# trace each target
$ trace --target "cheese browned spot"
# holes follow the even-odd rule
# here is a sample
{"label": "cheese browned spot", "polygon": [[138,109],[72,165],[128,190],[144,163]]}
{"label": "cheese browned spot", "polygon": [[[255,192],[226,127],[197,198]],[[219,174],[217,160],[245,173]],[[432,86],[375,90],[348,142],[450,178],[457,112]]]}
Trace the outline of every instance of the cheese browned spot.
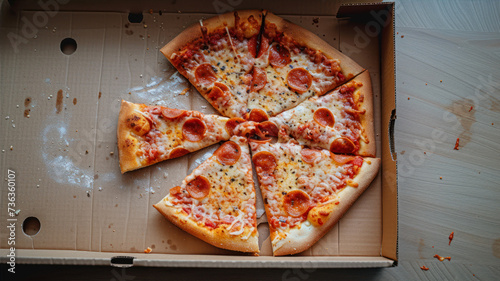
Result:
{"label": "cheese browned spot", "polygon": [[311,86],[312,82],[312,77],[310,73],[306,69],[302,68],[293,68],[287,75],[287,83],[290,88],[294,91],[298,93],[303,93],[307,91]]}
{"label": "cheese browned spot", "polygon": [[327,127],[332,127],[335,123],[334,115],[333,114],[329,109],[325,108],[318,108],[314,113],[313,118],[316,122],[322,126]]}
{"label": "cheese browned spot", "polygon": [[197,176],[196,178],[191,181],[187,184],[186,189],[191,197],[195,198],[196,199],[201,199],[205,197],[209,194],[210,190],[211,187],[209,182],[205,177],[201,176]]}
{"label": "cheese browned spot", "polygon": [[250,113],[248,118],[250,121],[259,122],[267,121],[268,120],[268,116],[264,110],[260,109],[252,109],[252,111]]}
{"label": "cheese browned spot", "polygon": [[214,153],[220,163],[224,165],[232,165],[236,163],[239,159],[241,155],[241,150],[239,145],[232,141],[227,141],[217,149]]}
{"label": "cheese browned spot", "polygon": [[179,147],[177,147],[171,151],[169,155],[169,159],[171,159],[175,158],[180,157],[190,152],[186,149]]}
{"label": "cheese browned spot", "polygon": [[321,157],[321,153],[319,150],[313,149],[305,148],[301,150],[301,157],[303,161],[309,164],[313,164],[316,160],[317,159]]}
{"label": "cheese browned spot", "polygon": [[280,68],[281,67],[285,66],[291,62],[290,54],[289,50],[285,47],[279,44],[277,44],[272,46],[269,52],[269,63],[274,67]]}
{"label": "cheese browned spot", "polygon": [[128,126],[134,131],[137,135],[142,136],[149,132],[151,129],[151,125],[149,120],[143,116],[136,114],[132,114],[126,121]]}
{"label": "cheese browned spot", "polygon": [[261,151],[254,155],[252,159],[256,169],[258,173],[261,173],[272,174],[277,165],[277,160],[275,156],[271,153],[266,151]]}
{"label": "cheese browned spot", "polygon": [[208,64],[205,63],[198,66],[195,70],[195,75],[197,83],[204,86],[208,86],[210,85],[217,80],[217,78],[216,74],[213,69],[212,65]]}
{"label": "cheese browned spot", "polygon": [[185,139],[192,142],[196,142],[202,140],[206,132],[206,127],[202,120],[201,120],[197,118],[191,118],[187,120],[186,121],[182,128],[182,133]]}
{"label": "cheese browned spot", "polygon": [[266,85],[267,81],[267,76],[266,72],[262,68],[256,67],[253,68],[252,79],[252,83],[250,89],[253,93],[254,92],[261,90]]}
{"label": "cheese browned spot", "polygon": [[172,108],[166,108],[161,111],[161,115],[166,119],[172,120],[175,119],[180,118],[188,114],[189,113],[185,110],[176,109]]}
{"label": "cheese browned spot", "polygon": [[344,154],[353,153],[355,149],[355,146],[353,142],[349,139],[345,137],[341,137],[336,139],[331,143],[330,147],[330,151],[333,153],[339,153]]}
{"label": "cheese browned spot", "polygon": [[283,205],[285,210],[290,216],[295,217],[299,217],[305,214],[309,211],[311,205],[310,198],[308,194],[301,190],[294,190],[289,192],[285,195]]}

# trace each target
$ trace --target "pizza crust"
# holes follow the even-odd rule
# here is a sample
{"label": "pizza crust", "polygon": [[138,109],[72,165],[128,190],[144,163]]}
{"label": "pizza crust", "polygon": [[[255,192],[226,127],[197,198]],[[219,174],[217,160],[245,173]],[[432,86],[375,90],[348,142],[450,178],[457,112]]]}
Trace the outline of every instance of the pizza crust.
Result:
{"label": "pizza crust", "polygon": [[[305,223],[301,225],[300,229],[296,227],[292,229],[287,234],[286,238],[279,240],[273,247],[273,252],[275,256],[290,255],[299,253],[309,248],[327,233],[340,219],[349,209],[359,197],[369,186],[372,181],[378,174],[381,162],[380,158],[364,158],[364,162],[358,175],[354,178],[353,182],[358,184],[358,188],[347,185],[338,195],[339,204],[331,203],[309,211],[308,219]],[[329,215],[323,218],[324,224],[316,226],[309,219],[314,213],[318,213],[323,210],[329,211]],[[372,164],[367,164],[368,160]]]}
{"label": "pizza crust", "polygon": [[313,33],[276,15],[271,12],[267,11],[266,21],[276,24],[278,30],[288,35],[294,39],[299,43],[322,52],[328,57],[332,59],[339,59],[343,74],[346,78],[346,82],[365,70],[349,57],[343,54]]}
{"label": "pizza crust", "polygon": [[[186,29],[177,36],[166,45],[159,50],[166,58],[170,60],[173,54],[179,51],[189,43],[197,39],[201,39],[202,37],[200,22],[197,22]],[[235,21],[234,12],[229,12],[205,20],[201,20],[203,26],[207,28],[208,32],[210,32],[216,29],[222,27],[225,23],[229,27],[234,27]],[[242,10],[237,12],[241,19],[245,19],[252,15],[254,16],[257,21],[261,22],[262,12],[259,10]]]}
{"label": "pizza crust", "polygon": [[217,247],[235,251],[254,253],[259,253],[257,229],[253,227],[253,229],[246,227],[243,233],[247,236],[249,231],[253,233],[246,239],[242,239],[240,235],[232,235],[222,226],[212,230],[198,226],[198,224],[187,218],[187,216],[181,213],[174,207],[167,206],[164,199],[153,206],[155,208],[172,223],[183,230],[208,243]]}
{"label": "pizza crust", "polygon": [[357,91],[364,95],[364,100],[361,109],[366,110],[364,114],[360,115],[360,121],[369,142],[367,143],[360,139],[360,147],[357,154],[363,156],[375,157],[376,151],[376,145],[374,129],[373,100],[373,93],[370,75],[368,71],[364,71],[364,72],[353,79],[362,83],[364,85]]}
{"label": "pizza crust", "polygon": [[136,169],[140,164],[137,158],[136,153],[139,148],[137,139],[133,136],[132,136],[130,128],[127,125],[127,119],[134,114],[135,109],[137,109],[137,105],[126,101],[122,99],[118,120],[117,137],[118,141],[119,161],[120,168],[122,174],[128,171]]}

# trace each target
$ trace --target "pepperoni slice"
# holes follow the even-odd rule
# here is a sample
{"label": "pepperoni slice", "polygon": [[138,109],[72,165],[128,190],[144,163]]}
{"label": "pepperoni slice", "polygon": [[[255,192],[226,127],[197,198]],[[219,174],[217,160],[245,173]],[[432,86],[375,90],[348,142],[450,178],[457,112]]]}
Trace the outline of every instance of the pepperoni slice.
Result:
{"label": "pepperoni slice", "polygon": [[263,36],[262,35],[261,40],[260,49],[258,55],[257,54],[257,36],[254,36],[249,40],[247,44],[249,53],[251,54],[253,58],[258,58],[262,56],[267,50],[269,47],[269,42],[267,38]]}
{"label": "pepperoni slice", "polygon": [[346,164],[355,159],[355,157],[353,156],[349,156],[334,154],[332,152],[331,156],[332,160],[339,164],[343,165]]}
{"label": "pepperoni slice", "polygon": [[313,117],[316,122],[322,126],[329,127],[333,127],[335,123],[335,119],[333,114],[329,109],[325,108],[318,108],[314,113]]}
{"label": "pepperoni slice", "polygon": [[249,121],[260,122],[266,121],[268,120],[268,116],[266,112],[264,110],[260,109],[252,109],[249,115],[248,119]]}
{"label": "pepperoni slice", "polygon": [[270,121],[267,121],[257,124],[257,134],[259,134],[262,138],[270,136],[278,137],[279,130],[276,124]]}
{"label": "pepperoni slice", "polygon": [[229,119],[226,123],[225,127],[227,132],[231,135],[235,134],[234,133],[234,129],[240,124],[246,122],[246,120],[242,118],[236,117],[232,117],[234,118]]}
{"label": "pepperoni slice", "polygon": [[315,149],[314,149],[305,148],[301,150],[301,157],[303,161],[307,163],[312,164],[315,162],[317,158],[321,157],[321,152]]}
{"label": "pepperoni slice", "polygon": [[188,112],[185,110],[176,109],[170,108],[164,108],[161,112],[161,114],[164,118],[172,120],[178,118],[185,116]]}
{"label": "pepperoni slice", "polygon": [[187,149],[179,147],[177,147],[171,151],[169,155],[169,159],[173,159],[174,158],[180,157],[189,153],[189,151]]}
{"label": "pepperoni slice", "polygon": [[253,93],[254,92],[261,90],[266,85],[267,81],[267,76],[266,71],[261,68],[257,67],[254,67],[253,70],[252,83],[250,89]]}
{"label": "pepperoni slice", "polygon": [[294,190],[289,192],[285,195],[283,204],[285,210],[290,216],[295,217],[299,217],[303,215],[309,211],[311,205],[310,198],[308,194],[301,190]]}
{"label": "pepperoni slice", "polygon": [[217,80],[217,77],[212,65],[206,63],[198,66],[195,70],[195,75],[197,82],[198,83],[205,86],[209,86],[210,85]]}
{"label": "pepperoni slice", "polygon": [[252,159],[258,173],[259,172],[263,172],[269,174],[273,173],[273,172],[277,165],[277,161],[275,156],[271,153],[266,151],[261,151],[254,155]]}
{"label": "pepperoni slice", "polygon": [[214,86],[216,86],[222,90],[224,92],[229,92],[229,88],[226,84],[218,82],[216,82],[215,81]]}
{"label": "pepperoni slice", "polygon": [[236,163],[240,158],[241,154],[241,149],[239,145],[232,141],[227,141],[217,149],[214,153],[216,156],[219,162],[224,165],[232,165]]}
{"label": "pepperoni slice", "polygon": [[179,186],[178,186],[171,188],[169,191],[170,195],[174,196],[182,194],[181,193],[181,187]]}
{"label": "pepperoni slice", "polygon": [[210,190],[210,186],[211,187],[209,182],[205,177],[201,176],[197,176],[196,178],[191,181],[187,184],[186,188],[191,197],[195,198],[196,199],[201,199],[205,197],[209,194]]}
{"label": "pepperoni slice", "polygon": [[213,86],[208,95],[208,98],[213,101],[214,101],[222,97],[224,97],[226,96],[225,92],[222,91],[219,87],[215,86]]}
{"label": "pepperoni slice", "polygon": [[182,128],[182,133],[185,139],[192,142],[196,142],[202,140],[206,132],[206,127],[205,125],[200,119],[196,118],[192,118],[187,120],[186,121]]}
{"label": "pepperoni slice", "polygon": [[303,93],[307,91],[310,87],[312,83],[312,77],[310,73],[306,69],[302,68],[294,68],[288,73],[287,78],[287,83],[290,88],[298,93]]}
{"label": "pepperoni slice", "polygon": [[349,139],[345,137],[341,137],[336,139],[331,143],[330,147],[330,151],[333,153],[339,153],[344,154],[353,153],[355,149],[355,146],[353,142]]}
{"label": "pepperoni slice", "polygon": [[281,45],[277,44],[272,46],[269,52],[269,63],[274,67],[281,67],[285,66],[291,62],[290,53],[288,49]]}
{"label": "pepperoni slice", "polygon": [[248,40],[247,44],[248,50],[252,57],[255,58],[257,54],[257,36],[253,36],[250,40]]}

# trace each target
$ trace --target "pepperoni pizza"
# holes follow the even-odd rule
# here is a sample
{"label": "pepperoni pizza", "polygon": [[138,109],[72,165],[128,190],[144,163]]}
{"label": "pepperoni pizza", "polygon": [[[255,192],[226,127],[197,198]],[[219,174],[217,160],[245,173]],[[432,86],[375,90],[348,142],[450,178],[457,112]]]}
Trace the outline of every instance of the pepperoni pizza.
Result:
{"label": "pepperoni pizza", "polygon": [[119,152],[119,161],[122,174],[123,173],[151,165],[161,161],[178,157],[230,138],[231,127],[226,127],[228,118],[216,115],[205,115],[200,112],[175,109],[159,106],[150,106],[122,101],[121,108],[119,115],[117,135]]}
{"label": "pepperoni pizza", "polygon": [[255,253],[259,253],[256,217],[256,197],[252,173],[252,165],[246,138],[233,136],[230,140],[221,145],[214,154],[193,171],[182,183],[182,185],[170,189],[169,194],[161,201],[153,206],[175,225],[212,245],[231,250]]}
{"label": "pepperoni pizza", "polygon": [[269,225],[273,252],[275,256],[295,254],[306,250],[329,231],[353,203],[369,185],[379,171],[380,159],[332,154],[329,150],[313,149],[301,146],[292,140],[286,143],[270,143],[270,141],[254,141],[249,143],[253,154],[253,161],[259,180]]}
{"label": "pepperoni pizza", "polygon": [[221,114],[230,117],[240,117],[252,120],[252,111],[256,111],[256,115],[261,120],[278,114],[283,111],[294,107],[311,96],[323,94],[363,72],[363,68],[312,33],[269,12],[251,10],[225,14],[202,21],[187,29],[160,50],[171,62]]}
{"label": "pepperoni pizza", "polygon": [[[153,206],[175,225],[201,239],[220,248],[253,253],[259,253],[256,217],[256,200],[252,171],[252,163],[255,168],[262,192],[270,230],[274,255],[285,255],[298,253],[310,247],[333,226],[370,184],[379,171],[380,159],[372,158],[375,154],[371,82],[367,71],[310,32],[267,11],[248,10],[235,12],[204,20],[188,28],[160,50],[178,71],[190,81],[207,101],[224,116],[204,115],[199,112],[122,102],[118,127],[118,141],[121,171],[125,172],[179,156],[222,141],[227,141],[210,157],[185,178],[181,185],[171,188],[168,195]],[[251,159],[247,140],[254,155]]]}

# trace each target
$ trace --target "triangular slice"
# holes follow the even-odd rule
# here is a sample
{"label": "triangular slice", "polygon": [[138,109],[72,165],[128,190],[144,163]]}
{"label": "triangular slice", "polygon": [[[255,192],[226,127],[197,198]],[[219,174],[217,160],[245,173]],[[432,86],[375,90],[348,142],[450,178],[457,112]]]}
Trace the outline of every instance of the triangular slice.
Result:
{"label": "triangular slice", "polygon": [[160,50],[170,61],[177,70],[190,81],[207,101],[224,116],[233,117],[244,117],[247,113],[248,89],[252,79],[252,69],[254,65],[254,57],[251,50],[255,51],[257,38],[260,30],[261,20],[261,12],[257,10],[248,10],[228,13],[201,21],[185,30]]}
{"label": "triangular slice", "polygon": [[334,153],[359,155],[364,156],[375,156],[376,146],[373,123],[373,97],[369,72],[365,71],[354,79],[325,95],[312,97],[291,110],[286,111],[268,120],[278,127],[272,131],[279,131],[279,142],[286,142],[291,138],[295,139],[302,145],[329,150]]}
{"label": "triangular slice", "polygon": [[233,136],[230,141],[226,142],[209,158],[194,170],[191,174],[186,177],[181,186],[171,188],[168,195],[153,206],[171,222],[189,233],[217,247],[237,251],[255,253],[259,253],[258,242],[258,236],[256,220],[256,197],[252,175],[251,159],[246,139],[242,137]]}
{"label": "triangular slice", "polygon": [[228,118],[216,115],[205,115],[200,112],[175,109],[159,106],[148,106],[144,104],[136,104],[122,100],[118,121],[118,127],[117,131],[120,167],[122,173],[148,166],[161,161],[178,157],[230,138],[231,134],[231,128],[226,128]]}
{"label": "triangular slice", "polygon": [[349,58],[309,31],[267,11],[265,19],[265,30],[262,35],[260,53],[262,53],[255,61],[255,67],[261,75],[258,83],[252,82],[256,87],[250,91],[248,99],[248,110],[262,110],[270,117],[296,106],[301,102],[314,95],[321,95],[346,82],[363,71],[364,69]]}
{"label": "triangular slice", "polygon": [[379,171],[380,159],[376,158],[363,158],[359,156],[351,156],[335,155],[326,150],[319,150],[303,147],[294,142],[272,144],[264,141],[255,142],[251,141],[252,159],[258,176],[270,229],[270,234],[274,256],[288,255],[302,252],[310,247],[333,227],[370,184]]}

